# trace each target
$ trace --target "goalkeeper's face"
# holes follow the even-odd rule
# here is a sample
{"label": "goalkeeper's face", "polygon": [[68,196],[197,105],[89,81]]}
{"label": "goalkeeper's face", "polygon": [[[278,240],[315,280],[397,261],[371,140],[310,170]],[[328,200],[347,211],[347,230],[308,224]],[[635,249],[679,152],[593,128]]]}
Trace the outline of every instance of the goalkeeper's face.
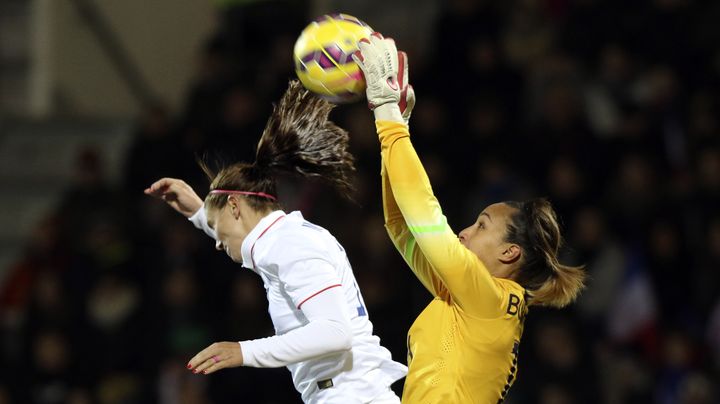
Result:
{"label": "goalkeeper's face", "polygon": [[504,203],[496,203],[485,208],[478,216],[477,220],[459,233],[459,240],[464,246],[477,255],[493,276],[509,278],[520,257],[520,248],[515,244],[506,242],[507,228],[516,209]]}

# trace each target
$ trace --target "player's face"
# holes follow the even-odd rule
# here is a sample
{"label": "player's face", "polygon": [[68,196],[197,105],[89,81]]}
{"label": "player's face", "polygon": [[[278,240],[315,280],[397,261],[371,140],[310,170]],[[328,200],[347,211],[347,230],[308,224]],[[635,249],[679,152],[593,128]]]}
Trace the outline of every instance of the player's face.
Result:
{"label": "player's face", "polygon": [[241,220],[237,215],[233,213],[233,208],[229,202],[223,208],[217,209],[210,209],[206,212],[208,220],[208,224],[215,230],[217,238],[216,245],[216,249],[223,251],[235,262],[242,263],[241,245],[247,234],[242,225]]}
{"label": "player's face", "polygon": [[507,230],[512,214],[517,210],[504,203],[496,203],[485,208],[479,215],[475,223],[466,228],[459,233],[459,240],[464,246],[477,255],[490,271],[496,276],[504,277],[507,274],[501,273],[499,268],[503,267],[502,263],[507,263],[508,250],[513,246],[505,241]]}

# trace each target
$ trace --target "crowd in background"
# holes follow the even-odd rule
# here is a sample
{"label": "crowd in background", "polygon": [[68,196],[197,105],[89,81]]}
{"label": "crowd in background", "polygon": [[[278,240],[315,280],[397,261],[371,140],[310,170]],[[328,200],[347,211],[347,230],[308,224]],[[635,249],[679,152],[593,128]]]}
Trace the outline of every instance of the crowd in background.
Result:
{"label": "crowd in background", "polygon": [[[489,1],[455,0],[441,3],[428,43],[397,43],[410,54],[411,80],[419,99],[410,124],[412,138],[451,226],[458,231],[473,221],[486,204],[546,195],[559,213],[567,239],[564,262],[587,265],[588,287],[576,304],[562,311],[531,307],[520,346],[518,379],[505,402],[549,404],[590,403],[720,403],[720,87],[720,3],[700,0],[535,0]],[[184,109],[173,115],[161,105],[147,106],[126,159],[123,184],[109,184],[103,172],[103,156],[90,148],[78,156],[76,182],[53,213],[38,226],[25,251],[0,286],[0,403],[299,403],[287,369],[229,369],[210,376],[195,375],[185,369],[188,359],[210,343],[272,336],[261,279],[215,250],[213,241],[159,201],[143,195],[143,189],[161,176],[183,177],[203,197],[209,185],[195,161],[199,155],[217,162],[250,161],[273,101],[277,100],[294,74],[291,49],[297,35],[310,18],[303,4],[258,3],[225,8],[219,30],[199,52],[198,74],[189,86]],[[371,113],[363,102],[337,107],[332,119],[349,131],[358,170],[356,202],[344,201],[322,183],[283,178],[278,194],[287,210],[299,209],[310,220],[329,229],[346,248],[376,331],[397,361],[405,362],[407,329],[431,298],[405,265],[384,232],[380,200],[379,149]]]}

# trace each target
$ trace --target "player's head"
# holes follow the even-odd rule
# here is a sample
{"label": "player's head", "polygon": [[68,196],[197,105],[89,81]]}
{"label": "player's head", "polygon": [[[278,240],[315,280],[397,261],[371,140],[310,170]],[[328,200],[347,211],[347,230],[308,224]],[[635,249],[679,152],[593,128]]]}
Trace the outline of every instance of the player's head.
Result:
{"label": "player's head", "polygon": [[217,248],[226,252],[234,262],[242,262],[241,249],[242,243],[247,235],[254,227],[261,218],[272,211],[280,208],[276,196],[276,187],[274,178],[271,173],[265,172],[255,164],[237,163],[224,168],[216,174],[212,174],[206,164],[200,164],[211,179],[210,191],[205,200],[205,207],[208,220],[208,225],[216,231],[217,241]]}
{"label": "player's head", "polygon": [[344,196],[350,198],[353,192],[351,176],[354,171],[353,159],[348,150],[349,139],[347,132],[327,119],[333,105],[312,95],[297,81],[292,81],[278,104],[274,107],[257,147],[255,163],[235,163],[215,173],[202,162],[201,166],[211,180],[210,191],[204,202],[209,222],[218,234],[218,244],[236,261],[241,261],[240,250],[243,240],[261,218],[272,211],[280,208],[276,191],[276,174],[283,172],[308,177],[315,177],[330,183]]}
{"label": "player's head", "polygon": [[542,198],[519,202],[511,201],[490,205],[481,212],[476,223],[460,232],[460,241],[480,258],[494,276],[514,279],[530,293],[530,304],[562,307],[573,301],[583,287],[585,274],[582,268],[563,265],[558,262],[558,253],[563,241],[555,212],[547,200]]}

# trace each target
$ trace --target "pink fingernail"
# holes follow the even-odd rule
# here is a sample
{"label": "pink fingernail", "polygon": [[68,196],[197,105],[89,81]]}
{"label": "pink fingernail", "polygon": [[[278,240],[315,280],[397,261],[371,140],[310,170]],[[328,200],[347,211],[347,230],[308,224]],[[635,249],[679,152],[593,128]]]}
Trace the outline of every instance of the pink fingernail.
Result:
{"label": "pink fingernail", "polygon": [[189,362],[187,365],[187,369],[192,369],[192,366]]}
{"label": "pink fingernail", "polygon": [[207,371],[203,371],[202,373],[206,375],[207,373]]}

